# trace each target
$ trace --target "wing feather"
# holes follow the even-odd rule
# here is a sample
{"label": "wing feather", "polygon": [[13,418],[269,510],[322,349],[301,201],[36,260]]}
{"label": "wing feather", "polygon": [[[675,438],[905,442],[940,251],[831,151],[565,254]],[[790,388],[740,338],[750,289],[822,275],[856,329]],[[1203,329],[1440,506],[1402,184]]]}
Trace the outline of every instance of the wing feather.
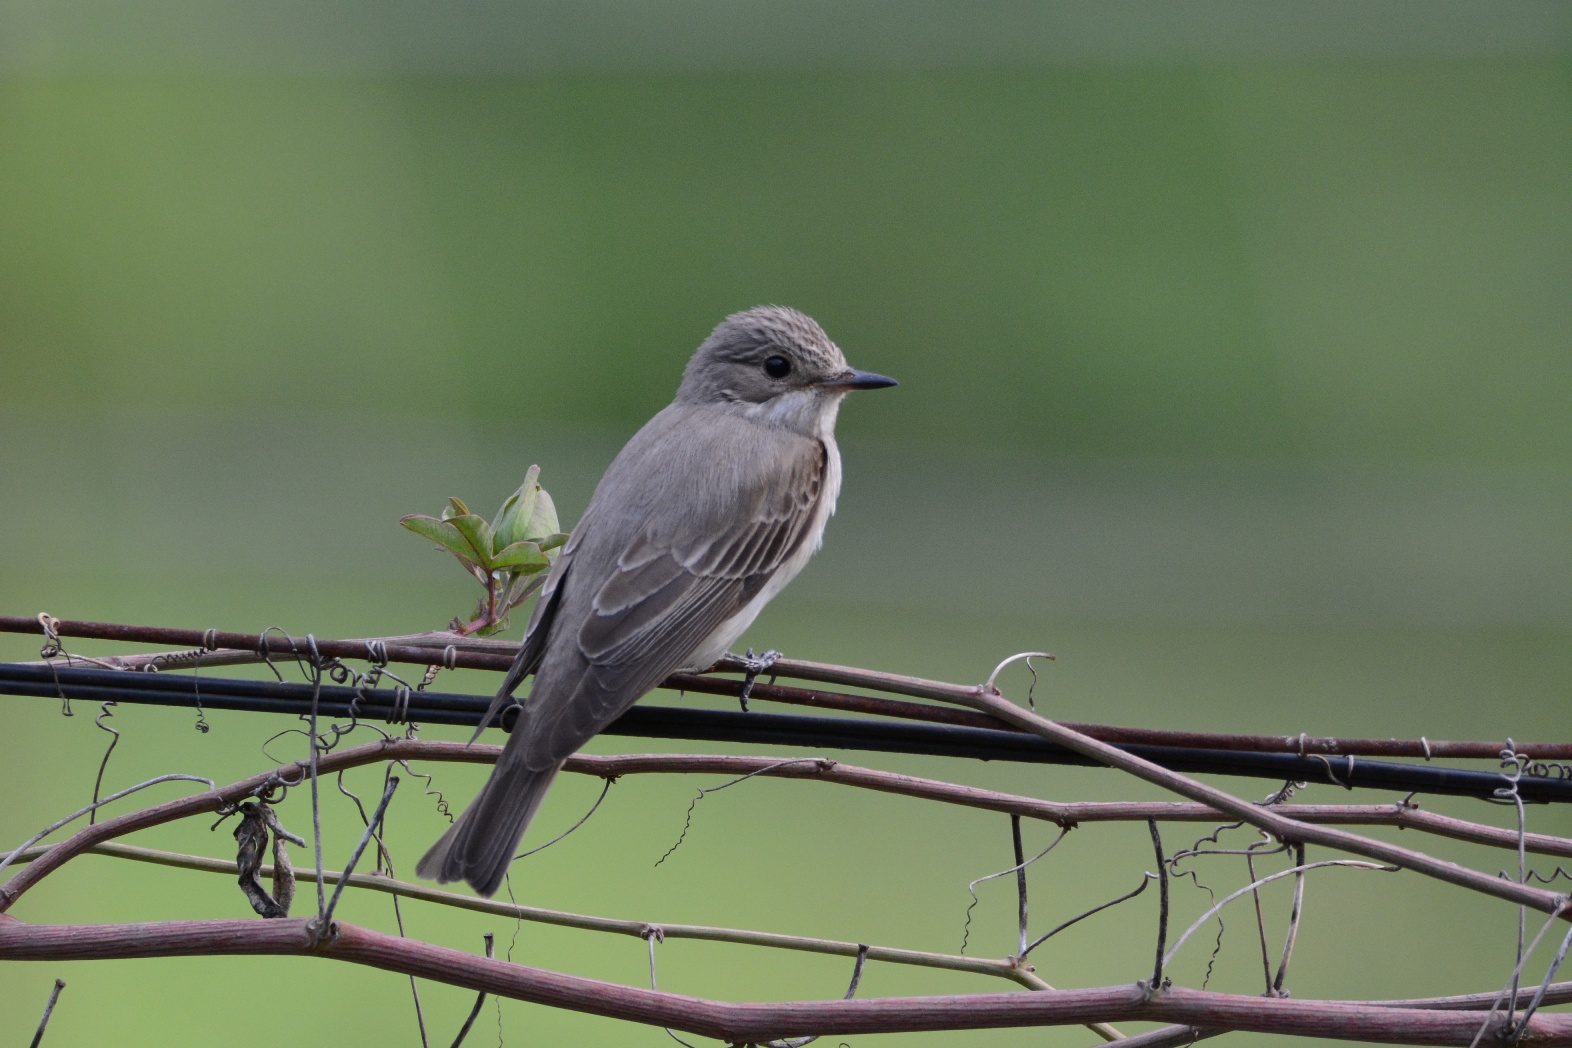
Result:
{"label": "wing feather", "polygon": [[571,684],[566,678],[532,718],[527,760],[532,768],[563,759],[656,684],[685,663],[702,642],[747,606],[808,537],[823,486],[829,453],[821,443],[804,439],[791,447],[791,460],[782,466],[777,457],[772,469],[739,470],[735,484],[682,520],[647,518],[615,555],[605,559],[616,566],[594,591],[576,631],[577,664]]}

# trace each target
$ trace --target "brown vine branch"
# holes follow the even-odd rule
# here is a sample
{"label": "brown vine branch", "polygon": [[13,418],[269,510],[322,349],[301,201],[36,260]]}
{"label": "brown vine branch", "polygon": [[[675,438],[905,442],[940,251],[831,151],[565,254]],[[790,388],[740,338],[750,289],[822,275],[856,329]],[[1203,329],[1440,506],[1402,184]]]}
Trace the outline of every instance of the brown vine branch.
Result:
{"label": "brown vine branch", "polygon": [[[1450,1015],[1415,1018],[1418,1011],[1445,1012],[1441,1005],[1266,1000],[1186,990],[1157,994],[1121,987],[1056,992],[1019,964],[727,929],[684,926],[690,936],[954,968],[1011,978],[1038,993],[780,1004],[731,1004],[641,990],[488,960],[350,926],[301,944],[286,935],[297,922],[172,922],[145,925],[31,926],[0,915],[0,957],[84,956],[71,950],[101,949],[95,956],[152,956],[227,953],[314,953],[492,993],[737,1040],[758,1041],[826,1034],[1141,1020],[1181,1024],[1153,1035],[1171,1039],[1201,1031],[1254,1030],[1353,1039],[1397,1039],[1410,1043],[1467,1043],[1483,1025],[1499,1040],[1511,1020],[1493,1020],[1485,1005]],[[1507,831],[1420,812],[1410,805],[1368,806],[1256,805],[1134,756],[1106,741],[1016,707],[988,686],[961,686],[851,668],[782,660],[773,672],[964,705],[956,710],[873,697],[781,688],[806,703],[929,719],[969,718],[1037,735],[1189,798],[1192,804],[1059,804],[808,758],[792,760],[660,755],[574,758],[569,769],[609,779],[637,772],[738,773],[814,779],[1054,821],[1065,829],[1081,821],[1141,818],[1156,819],[1243,820],[1291,844],[1317,843],[1376,859],[1563,918],[1572,913],[1567,896],[1498,878],[1417,852],[1328,827],[1329,822],[1386,822],[1482,843],[1563,855],[1572,853],[1572,840]],[[303,763],[86,827],[61,844],[35,851],[36,861],[0,889],[0,911],[63,862],[85,850],[130,853],[112,837],[200,812],[226,810],[243,799],[303,781]],[[499,668],[511,659],[490,641],[484,649],[377,641],[312,641],[321,656],[457,666],[489,659]],[[421,758],[486,762],[496,759],[497,747],[390,740],[319,756],[318,774],[378,761]],[[403,884],[377,875],[331,876],[320,881],[371,887],[410,897],[448,896],[519,917],[526,909]],[[1572,1017],[1539,1015],[1519,1034],[1531,1043],[1572,1044]],[[643,936],[648,924],[539,911],[530,918]],[[307,650],[306,643],[261,638],[258,647],[276,658]],[[741,683],[696,676],[673,685],[729,693]],[[1219,740],[1260,738],[1161,733],[1163,744],[1200,737],[1217,749]],[[1310,739],[1273,739],[1279,749],[1317,752]],[[1440,755],[1445,745],[1500,748],[1488,743],[1442,744],[1421,740],[1425,756]],[[216,863],[233,873],[234,864],[164,853],[172,864]],[[200,640],[207,652],[230,636],[207,630]],[[210,936],[229,927],[227,946]],[[825,1010],[836,1003],[857,1006],[847,1011]],[[1325,745],[1367,742],[1329,739]],[[1129,731],[1098,725],[1100,733]]]}
{"label": "brown vine branch", "polygon": [[[1123,1021],[1156,1021],[1200,1027],[1363,1041],[1442,1045],[1468,1045],[1485,1019],[1485,1012],[1385,1005],[1372,1002],[1275,999],[1175,988],[1151,1000],[1135,985],[1017,993],[756,1003],[732,1003],[637,988],[495,960],[349,925],[340,925],[337,936],[314,947],[307,919],[178,921],[137,924],[33,925],[0,916],[0,960],[81,960],[179,956],[311,955],[354,963],[516,999],[634,1022],[673,1028],[740,1044],[797,1036],[1017,1027]],[[1572,1045],[1572,1016],[1538,1013],[1523,1032],[1523,1043],[1555,1048]],[[1493,1043],[1499,1043],[1502,1023],[1496,1022]]]}
{"label": "brown vine branch", "polygon": [[[580,755],[572,759],[569,770],[611,779],[627,774],[662,772],[735,774],[752,773],[826,781],[1001,811],[1013,811],[1070,826],[1080,822],[1158,818],[1215,822],[1219,811],[1197,804],[1102,802],[1055,803],[821,760],[782,762],[768,758],[691,755],[631,755],[607,757]],[[379,875],[355,875],[347,881],[354,886],[528,920],[641,937],[650,925],[644,921],[624,921],[507,904],[401,882]],[[385,760],[424,759],[491,762],[501,747],[390,739],[325,757],[325,771]],[[716,927],[662,924],[670,937],[732,942],[855,957],[856,943]],[[1037,990],[1050,987],[1015,963],[873,946],[870,958],[892,963],[913,964],[1007,977]],[[156,863],[234,874],[236,863],[103,842],[90,848],[95,852]],[[1406,806],[1298,806],[1295,813],[1336,820],[1401,822],[1427,815]],[[1512,833],[1446,819],[1453,836],[1474,837],[1508,847]],[[213,808],[217,798],[200,795],[160,807]],[[301,769],[284,768],[278,776],[284,781],[298,781]],[[52,850],[39,847],[16,859],[24,862]],[[328,872],[325,881],[344,884],[342,875]],[[1561,848],[1572,847],[1572,842],[1547,839]],[[302,871],[302,878],[315,879],[311,871]],[[258,776],[236,785],[256,783]],[[217,793],[230,795],[234,786]],[[1476,833],[1458,832],[1471,826]]]}
{"label": "brown vine branch", "polygon": [[971,706],[1004,719],[1049,740],[1170,791],[1215,808],[1267,832],[1287,843],[1316,843],[1388,863],[1468,889],[1571,920],[1572,908],[1566,895],[1511,882],[1434,857],[1338,829],[1306,823],[1236,797],[1226,792],[1179,774],[1014,705],[997,693],[977,693],[966,700]]}
{"label": "brown vine branch", "polygon": [[[609,756],[575,755],[565,768],[569,771],[612,778],[627,774],[652,772],[735,774],[758,773],[767,777],[810,779],[1034,818],[1069,828],[1083,823],[1141,821],[1154,817],[1161,821],[1214,822],[1228,817],[1218,809],[1205,804],[1164,802],[1057,802],[825,760],[781,765],[781,758],[769,757],[667,754],[636,754]],[[1287,804],[1262,807],[1291,814],[1297,820],[1318,824],[1391,825],[1473,843],[1516,850],[1518,832],[1424,811],[1412,802],[1376,805],[1341,805]],[[1572,857],[1572,839],[1531,832],[1523,837],[1527,850],[1541,854]]]}
{"label": "brown vine branch", "polygon": [[[569,759],[565,770],[607,778],[640,773],[757,773],[771,777],[810,779],[1041,819],[1067,828],[1084,822],[1146,820],[1206,822],[1237,814],[1210,805],[1151,802],[1054,802],[823,760],[782,763],[779,758],[665,754],[602,756],[578,754]],[[246,778],[225,787],[104,820],[49,848],[24,871],[0,888],[0,912],[44,875],[95,844],[196,813],[215,811],[244,799],[274,782],[296,783],[304,773],[303,762]],[[1323,823],[1382,824],[1404,826],[1452,838],[1500,847],[1517,847],[1517,833],[1425,812],[1408,805],[1287,805],[1268,808],[1234,800],[1258,813],[1292,812],[1295,827]],[[321,774],[387,760],[430,760],[493,764],[501,750],[501,746],[390,738],[330,753],[320,759]],[[1572,840],[1532,833],[1524,839],[1528,850],[1551,855],[1572,855]]]}
{"label": "brown vine branch", "polygon": [[[970,711],[808,689],[756,684],[749,696],[786,703],[985,728],[1023,730],[1017,724],[979,710],[974,700],[989,693],[983,685],[961,685],[890,673],[781,657],[771,665],[771,676],[864,688],[972,707]],[[1504,741],[1405,740],[1316,737],[1305,734],[1274,736],[1195,732],[1064,722],[1066,726],[1107,743],[1340,756],[1497,759]],[[286,658],[309,650],[306,638],[69,620],[51,620],[57,636],[185,646],[186,651],[94,658],[93,663],[113,668],[142,669],[151,666],[235,665],[262,661],[263,657]],[[433,632],[421,634],[340,640],[314,639],[319,654],[331,658],[368,659],[371,645],[379,645],[388,662],[500,671],[508,669],[518,648],[517,642]],[[665,689],[737,696],[743,682],[691,674],[675,674],[661,685]],[[1517,743],[1515,752],[1539,760],[1572,760],[1572,742]],[[45,634],[36,617],[0,616],[0,632]],[[727,655],[711,671],[743,672],[741,661]]]}

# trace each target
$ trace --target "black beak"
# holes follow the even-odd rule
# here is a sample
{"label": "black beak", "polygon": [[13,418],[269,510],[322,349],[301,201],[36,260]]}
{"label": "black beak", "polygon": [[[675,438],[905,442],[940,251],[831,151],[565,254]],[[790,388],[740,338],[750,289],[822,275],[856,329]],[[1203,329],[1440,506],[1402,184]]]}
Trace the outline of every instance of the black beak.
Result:
{"label": "black beak", "polygon": [[892,387],[898,385],[897,380],[879,374],[853,369],[849,369],[831,379],[818,383],[821,387],[833,389],[864,390]]}

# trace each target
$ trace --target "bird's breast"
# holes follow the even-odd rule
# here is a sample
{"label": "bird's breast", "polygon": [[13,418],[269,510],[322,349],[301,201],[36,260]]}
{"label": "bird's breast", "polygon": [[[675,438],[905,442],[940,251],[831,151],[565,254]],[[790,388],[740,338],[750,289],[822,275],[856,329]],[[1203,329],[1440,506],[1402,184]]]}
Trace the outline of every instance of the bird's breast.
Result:
{"label": "bird's breast", "polygon": [[683,669],[696,671],[706,669],[731,647],[767,604],[803,569],[822,543],[826,525],[835,508],[842,477],[840,456],[832,431],[819,436],[825,455],[825,471],[820,496],[814,507],[804,538],[769,579],[757,595],[737,613],[723,622],[700,644]]}

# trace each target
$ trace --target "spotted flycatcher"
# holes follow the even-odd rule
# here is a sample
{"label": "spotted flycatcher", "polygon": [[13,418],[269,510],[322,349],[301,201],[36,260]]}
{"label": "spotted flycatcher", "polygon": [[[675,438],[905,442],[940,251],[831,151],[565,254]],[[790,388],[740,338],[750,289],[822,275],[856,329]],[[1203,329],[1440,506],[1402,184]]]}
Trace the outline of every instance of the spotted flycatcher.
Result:
{"label": "spotted flycatcher", "polygon": [[463,880],[488,897],[499,887],[526,828],[565,759],[672,672],[709,668],[806,563],[820,544],[841,485],[841,463],[833,431],[841,400],[848,391],[894,386],[894,379],[849,368],[841,351],[811,318],[791,308],[765,306],[732,315],[718,325],[692,356],[674,400],[631,439],[608,468],[543,586],[521,648],[482,724],[500,712],[524,677],[537,677],[491,775],[478,796],[416,866],[419,875],[445,882]]}

